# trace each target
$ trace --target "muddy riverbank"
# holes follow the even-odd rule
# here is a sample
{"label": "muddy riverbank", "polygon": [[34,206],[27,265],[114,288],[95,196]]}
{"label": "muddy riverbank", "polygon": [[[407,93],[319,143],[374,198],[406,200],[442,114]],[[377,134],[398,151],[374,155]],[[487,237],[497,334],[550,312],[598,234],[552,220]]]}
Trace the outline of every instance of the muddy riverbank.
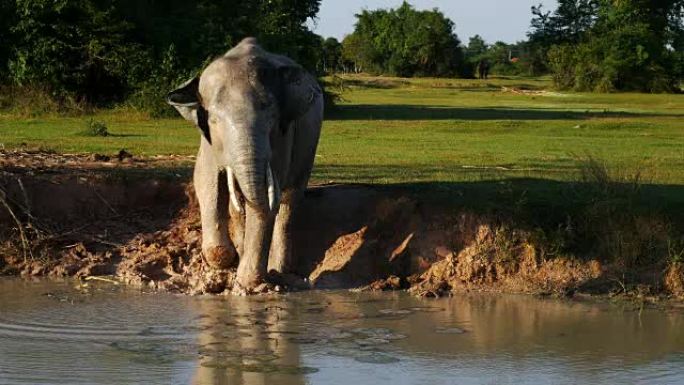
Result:
{"label": "muddy riverbank", "polygon": [[[440,296],[456,291],[517,292],[571,296],[578,292],[600,294],[617,293],[646,298],[681,298],[684,294],[684,271],[681,260],[669,257],[677,251],[663,249],[672,243],[672,225],[661,217],[636,213],[607,225],[620,226],[580,247],[572,243],[592,229],[580,229],[571,220],[544,223],[517,219],[514,211],[481,210],[465,203],[464,192],[450,190],[436,195],[410,186],[311,185],[299,214],[293,234],[298,276],[305,281],[284,277],[273,277],[284,288],[355,288],[371,290],[408,290],[415,295]],[[229,293],[233,272],[208,270],[201,257],[199,213],[190,182],[192,157],[163,157],[140,159],[122,153],[110,156],[4,152],[0,153],[0,271],[6,275],[66,277],[110,276],[130,284],[186,293]],[[622,258],[615,258],[615,241],[606,237],[620,230],[626,240],[618,244]],[[549,209],[534,205],[530,211]],[[650,260],[641,257],[650,252]],[[623,256],[635,256],[633,261]]]}

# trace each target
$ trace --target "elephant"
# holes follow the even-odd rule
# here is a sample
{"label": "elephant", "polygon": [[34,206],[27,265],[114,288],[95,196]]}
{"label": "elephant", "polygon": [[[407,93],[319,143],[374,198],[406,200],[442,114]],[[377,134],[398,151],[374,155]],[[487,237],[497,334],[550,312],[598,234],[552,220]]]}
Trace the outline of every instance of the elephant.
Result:
{"label": "elephant", "polygon": [[[238,294],[251,294],[269,281],[268,277],[291,274],[293,265],[291,238],[293,215],[304,194],[313,166],[323,118],[323,93],[315,77],[290,58],[268,52],[259,45],[255,38],[246,38],[226,53],[212,61],[201,73],[167,95],[167,102],[200,130],[200,144],[194,170],[193,182],[200,209],[203,259],[212,269],[226,269],[238,265],[232,291]],[[229,235],[229,221],[237,227],[231,239]]]}
{"label": "elephant", "polygon": [[490,68],[489,62],[487,60],[483,59],[478,62],[477,69],[479,77],[479,79],[488,79],[489,72]]}

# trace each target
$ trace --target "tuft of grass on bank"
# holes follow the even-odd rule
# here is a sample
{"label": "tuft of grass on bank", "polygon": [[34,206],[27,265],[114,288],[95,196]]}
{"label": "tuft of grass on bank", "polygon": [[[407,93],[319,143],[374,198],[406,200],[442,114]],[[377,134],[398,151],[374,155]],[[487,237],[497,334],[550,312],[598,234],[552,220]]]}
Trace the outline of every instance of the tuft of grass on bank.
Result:
{"label": "tuft of grass on bank", "polygon": [[91,119],[86,123],[86,127],[80,134],[84,136],[99,137],[105,137],[109,136],[108,129],[106,123],[98,120]]}

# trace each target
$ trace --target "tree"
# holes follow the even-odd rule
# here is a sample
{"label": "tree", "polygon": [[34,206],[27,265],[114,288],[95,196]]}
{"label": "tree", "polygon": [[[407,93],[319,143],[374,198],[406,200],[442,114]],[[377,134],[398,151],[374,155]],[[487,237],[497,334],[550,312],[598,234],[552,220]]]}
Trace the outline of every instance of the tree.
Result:
{"label": "tree", "polygon": [[405,1],[399,8],[387,10],[382,9],[371,11],[365,10],[358,14],[354,32],[343,41],[343,56],[344,60],[353,62],[355,66],[373,73],[382,73],[401,76],[452,76],[458,74],[463,66],[464,56],[458,39],[454,31],[454,23],[436,9],[428,11],[417,11]]}
{"label": "tree", "polygon": [[548,53],[552,46],[562,44],[578,44],[586,32],[595,24],[599,0],[559,0],[559,5],[553,12],[544,10],[542,5],[534,6],[531,9],[533,16],[531,23],[531,30],[528,34],[529,38],[526,51],[529,55],[525,58],[532,74],[536,74],[548,71]]}
{"label": "tree", "polygon": [[324,73],[333,73],[342,67],[342,44],[338,40],[333,37],[329,37],[323,41],[322,46],[322,55],[321,68]]}
{"label": "tree", "polygon": [[592,27],[596,20],[599,0],[560,0],[557,8],[553,13],[549,12],[544,12],[542,5],[532,7],[532,12],[534,16],[531,22],[532,30],[530,33],[530,40],[547,44],[578,43],[584,33]]}
{"label": "tree", "polygon": [[486,53],[488,49],[487,45],[483,38],[479,35],[475,35],[469,39],[469,42],[467,48],[466,53],[469,58],[476,58],[480,57]]}
{"label": "tree", "polygon": [[552,14],[541,12],[539,7],[533,8],[534,17],[529,40],[548,55],[548,63],[558,88],[607,91],[618,90],[633,90],[650,92],[677,91],[684,73],[682,64],[682,42],[684,34],[684,0],[560,0],[558,9]]}
{"label": "tree", "polygon": [[113,8],[101,7],[91,0],[67,0],[58,2],[50,0],[16,0],[17,23],[11,29],[14,37],[13,56],[10,63],[10,76],[14,82],[21,85],[34,84],[41,84],[49,87],[56,95],[72,93],[89,102],[95,102],[109,94],[118,95],[125,85],[127,60],[131,57],[136,57],[136,46],[126,39],[131,25],[115,18]]}
{"label": "tree", "polygon": [[198,0],[194,1],[174,0],[159,1],[153,0],[0,0],[0,40],[0,81],[3,73],[5,58],[9,61],[7,76],[15,84],[45,87],[57,98],[70,97],[92,104],[111,104],[128,98],[139,106],[152,102],[159,109],[171,110],[163,105],[163,94],[181,79],[196,73],[212,58],[223,53],[246,36],[255,36],[266,49],[288,55],[310,69],[314,69],[320,53],[320,38],[307,29],[306,21],[317,14],[321,0]]}
{"label": "tree", "polygon": [[364,44],[357,33],[353,33],[346,36],[345,37],[342,42],[342,62],[345,72],[352,72],[357,73],[363,71],[362,63],[371,61],[366,56],[363,50],[370,47],[370,44]]}
{"label": "tree", "polygon": [[6,81],[8,76],[8,64],[11,52],[11,45],[6,43],[13,41],[11,30],[12,25],[16,22],[15,19],[16,15],[15,2],[14,0],[0,0],[0,14],[4,16],[0,18],[0,42],[4,42],[0,46],[0,82]]}

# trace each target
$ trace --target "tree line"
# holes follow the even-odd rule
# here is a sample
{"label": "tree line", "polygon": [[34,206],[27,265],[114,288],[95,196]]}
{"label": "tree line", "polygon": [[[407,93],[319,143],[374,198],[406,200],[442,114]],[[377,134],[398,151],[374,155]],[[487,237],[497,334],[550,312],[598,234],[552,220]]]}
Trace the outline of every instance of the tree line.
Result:
{"label": "tree line", "polygon": [[560,0],[556,10],[546,10],[541,6],[532,7],[530,32],[527,40],[511,44],[501,42],[487,43],[478,35],[463,44],[457,35],[454,23],[437,9],[417,10],[406,2],[394,9],[364,10],[357,14],[354,31],[340,42],[333,38],[324,39],[311,31],[305,22],[316,18],[321,0],[0,0],[0,83],[5,94],[35,88],[54,100],[104,106],[126,103],[159,114],[170,112],[163,102],[164,93],[179,82],[195,74],[214,57],[224,52],[245,36],[256,36],[265,48],[288,55],[319,74],[343,71],[402,76],[474,77],[479,62],[488,62],[492,73],[507,75],[531,75],[550,74],[558,88],[595,91],[632,90],[650,92],[678,92],[684,75],[684,0]]}
{"label": "tree line", "polygon": [[454,23],[436,9],[429,11],[418,11],[405,2],[397,9],[366,11],[358,13],[354,32],[339,42],[332,37],[323,41],[323,69],[327,71],[364,72],[401,76],[451,76],[474,77],[478,63],[487,62],[493,73],[503,75],[551,75],[557,88],[584,91],[606,91],[629,90],[648,92],[678,92],[684,75],[684,0],[559,0],[556,10],[547,11],[540,5],[531,8],[532,18],[527,40],[511,44],[499,41],[489,45],[478,35],[471,38],[467,44],[462,44],[454,31]]}
{"label": "tree line", "polygon": [[684,75],[684,0],[561,0],[555,12],[545,11],[541,6],[533,8],[532,30],[529,36],[530,43],[553,78],[557,88],[591,91],[631,90],[649,92],[669,92],[678,90]]}
{"label": "tree line", "polygon": [[40,88],[57,100],[105,106],[123,102],[160,114],[170,110],[163,104],[163,95],[179,82],[193,75],[214,57],[223,53],[245,36],[256,36],[265,48],[286,54],[309,68],[315,68],[321,39],[306,27],[305,22],[318,14],[320,0],[76,0],[0,0],[0,82],[15,89]]}

